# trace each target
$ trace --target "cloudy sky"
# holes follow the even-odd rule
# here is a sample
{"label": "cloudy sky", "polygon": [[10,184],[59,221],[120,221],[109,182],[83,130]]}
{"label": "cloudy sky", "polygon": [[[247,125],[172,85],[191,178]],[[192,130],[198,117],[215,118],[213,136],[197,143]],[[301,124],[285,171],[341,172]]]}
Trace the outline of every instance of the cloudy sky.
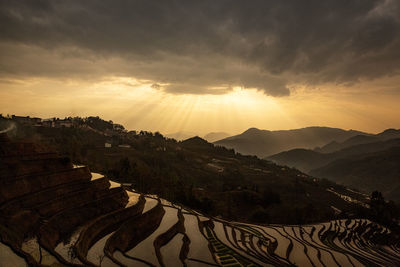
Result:
{"label": "cloudy sky", "polygon": [[389,127],[400,128],[400,1],[392,0],[238,1],[221,0],[181,1],[88,0],[84,1],[0,0],[0,113],[50,117],[80,116],[97,115],[123,124],[130,129],[158,130],[164,133],[187,131],[203,134],[211,131],[240,132],[250,127],[266,129],[283,129],[320,125],[377,132]]}

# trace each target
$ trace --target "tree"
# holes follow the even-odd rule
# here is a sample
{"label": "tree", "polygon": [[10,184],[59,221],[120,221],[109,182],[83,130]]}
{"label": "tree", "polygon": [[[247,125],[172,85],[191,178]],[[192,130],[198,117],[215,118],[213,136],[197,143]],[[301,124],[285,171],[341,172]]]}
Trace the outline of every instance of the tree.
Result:
{"label": "tree", "polygon": [[384,198],[381,192],[377,191],[373,191],[371,195],[370,202],[370,207],[374,217],[377,219],[379,219],[383,214],[385,203],[385,202]]}
{"label": "tree", "polygon": [[263,206],[266,207],[273,204],[280,204],[281,202],[280,195],[278,193],[268,190],[267,190],[263,192]]}
{"label": "tree", "polygon": [[373,219],[376,221],[385,225],[391,225],[392,223],[398,219],[398,208],[393,201],[386,202],[381,192],[377,191],[373,191],[371,195],[370,202],[370,207]]}
{"label": "tree", "polygon": [[252,221],[259,223],[266,223],[268,221],[269,217],[269,215],[267,211],[261,207],[260,207],[254,211],[251,216]]}

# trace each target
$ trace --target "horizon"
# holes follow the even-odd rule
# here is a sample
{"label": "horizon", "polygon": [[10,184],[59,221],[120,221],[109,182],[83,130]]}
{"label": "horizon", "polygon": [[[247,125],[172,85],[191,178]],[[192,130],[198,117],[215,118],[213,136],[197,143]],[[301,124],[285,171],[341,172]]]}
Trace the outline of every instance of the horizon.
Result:
{"label": "horizon", "polygon": [[[313,109],[336,109],[336,106],[326,105],[321,107],[311,100],[309,104],[313,105],[311,111],[307,105],[297,114],[288,115],[289,111],[294,113],[288,105],[293,101],[281,98],[273,99],[253,90],[240,89],[241,94],[247,94],[246,91],[262,95],[258,98],[252,98],[250,104],[245,101],[242,103],[240,97],[235,100],[236,108],[220,109],[217,113],[213,112],[219,107],[218,103],[213,103],[214,109],[208,109],[199,104],[192,104],[187,111],[187,104],[177,105],[171,110],[165,107],[166,103],[157,103],[152,99],[142,99],[141,108],[121,106],[120,104],[128,102],[131,98],[123,97],[113,105],[106,108],[96,108],[96,105],[101,104],[97,99],[89,100],[95,104],[81,104],[79,99],[67,99],[71,103],[65,104],[64,96],[57,99],[53,97],[49,100],[49,96],[41,96],[33,94],[23,97],[8,91],[8,97],[0,97],[0,113],[7,114],[24,114],[34,117],[48,118],[55,117],[61,118],[79,116],[83,117],[92,116],[97,116],[120,123],[131,130],[137,129],[151,131],[157,131],[168,134],[179,132],[193,132],[203,135],[212,132],[226,132],[230,134],[238,134],[250,128],[273,130],[288,130],[322,125],[326,127],[337,128],[348,130],[352,129],[370,133],[378,133],[390,128],[400,128],[400,123],[397,118],[400,117],[400,110],[390,105],[397,105],[397,98],[393,98],[387,103],[382,103],[381,106],[391,111],[386,113],[381,110],[370,110],[368,115],[361,115],[353,111],[351,116],[342,117],[342,113],[334,112],[318,112]],[[267,113],[271,106],[265,106],[265,101],[275,108],[275,112]],[[203,98],[222,97],[224,96],[193,96],[197,98]],[[286,109],[277,105],[278,102],[285,103]],[[357,105],[363,109],[368,109],[369,105]],[[131,116],[125,110],[135,109]],[[0,80],[0,96],[4,91]],[[324,119],[312,115],[322,113]],[[183,112],[181,117],[174,109],[178,109]],[[150,104],[154,110],[144,108]],[[25,101],[34,106],[25,106]],[[172,95],[167,97],[175,98],[179,96]],[[115,109],[120,110],[116,115]],[[29,100],[32,96],[36,100]],[[229,114],[232,109],[236,111]]]}
{"label": "horizon", "polygon": [[255,127],[250,127],[235,133],[231,133],[223,131],[209,131],[202,133],[198,133],[191,131],[185,131],[185,130],[174,132],[163,132],[157,129],[153,130],[145,129],[132,129],[128,128],[123,124],[118,122],[111,119],[107,119],[100,116],[95,115],[81,116],[61,116],[59,117],[55,116],[51,116],[43,117],[26,114],[17,114],[5,113],[7,114],[0,113],[2,115],[5,117],[9,116],[10,118],[13,116],[17,116],[35,118],[40,118],[41,120],[60,119],[78,117],[82,118],[89,117],[98,117],[106,121],[111,121],[115,124],[120,124],[128,131],[148,131],[153,133],[158,132],[167,137],[180,135],[193,137],[197,136],[203,138],[209,134],[215,134],[221,133],[229,135],[223,138],[231,137],[242,134],[250,129],[254,129],[262,131],[272,131],[270,132],[279,131],[285,131],[298,130],[308,128],[324,128],[339,129],[347,131],[358,131],[367,134],[378,134],[390,129],[396,130],[400,130],[400,128],[392,127],[385,128],[377,131],[378,132],[369,132],[358,129],[350,128],[343,128],[325,125],[314,125],[304,126],[297,128],[275,129],[267,129]]}

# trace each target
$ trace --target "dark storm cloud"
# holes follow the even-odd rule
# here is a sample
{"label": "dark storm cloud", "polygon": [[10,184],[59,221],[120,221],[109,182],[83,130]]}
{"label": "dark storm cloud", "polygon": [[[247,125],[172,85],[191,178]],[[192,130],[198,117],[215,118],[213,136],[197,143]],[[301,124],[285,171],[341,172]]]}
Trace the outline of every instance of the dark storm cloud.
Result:
{"label": "dark storm cloud", "polygon": [[289,94],[288,85],[298,83],[308,84],[339,83],[353,83],[359,80],[398,74],[400,66],[400,14],[399,1],[352,0],[306,1],[204,1],[129,1],[125,0],[111,1],[92,0],[80,1],[4,1],[0,2],[0,75],[78,77],[87,75],[95,77],[109,75],[129,76],[151,81],[161,89],[175,93],[225,93],[235,86],[261,89],[267,94],[277,96]]}

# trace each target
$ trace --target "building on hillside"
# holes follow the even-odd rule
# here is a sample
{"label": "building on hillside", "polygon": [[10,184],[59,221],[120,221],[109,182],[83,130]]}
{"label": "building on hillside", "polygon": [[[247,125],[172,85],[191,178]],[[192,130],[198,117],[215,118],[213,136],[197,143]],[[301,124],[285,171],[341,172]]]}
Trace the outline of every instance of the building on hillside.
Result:
{"label": "building on hillside", "polygon": [[20,116],[12,115],[12,120],[13,120],[18,123],[24,124],[28,124],[33,125],[40,124],[42,120],[40,119],[42,118],[38,118],[34,117],[32,118],[29,116]]}
{"label": "building on hillside", "polygon": [[46,119],[42,121],[42,126],[47,127],[55,127],[55,119],[53,118],[49,118],[51,119]]}
{"label": "building on hillside", "polygon": [[131,146],[127,144],[120,144],[122,145],[118,145],[118,147],[123,148],[131,148]]}
{"label": "building on hillside", "polygon": [[65,119],[56,119],[55,122],[55,127],[66,127],[68,128],[73,126],[73,124],[72,119],[67,118]]}

